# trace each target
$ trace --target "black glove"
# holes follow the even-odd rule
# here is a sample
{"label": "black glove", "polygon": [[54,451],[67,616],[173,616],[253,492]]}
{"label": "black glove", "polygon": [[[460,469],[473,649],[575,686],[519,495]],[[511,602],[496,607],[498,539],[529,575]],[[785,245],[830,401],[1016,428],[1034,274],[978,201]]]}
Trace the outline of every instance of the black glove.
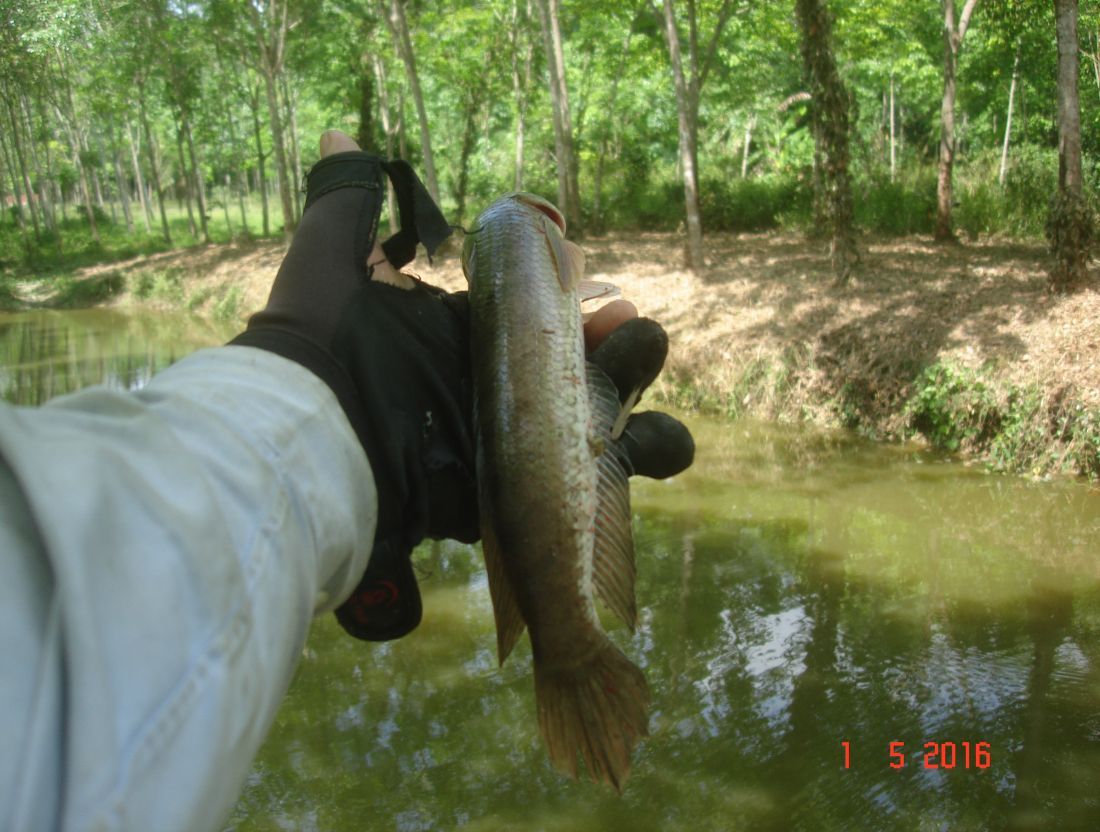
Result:
{"label": "black glove", "polygon": [[[276,278],[267,307],[250,319],[247,330],[230,343],[269,350],[308,367],[333,389],[368,456],[378,496],[378,522],[370,561],[360,584],[335,615],[352,636],[373,641],[399,638],[415,628],[421,619],[421,601],[409,555],[425,536],[475,542],[479,537],[472,414],[467,293],[447,293],[418,281],[411,290],[372,280],[366,256],[372,251],[384,193],[384,173],[394,182],[402,230],[381,245],[388,260],[399,269],[413,258],[418,241],[432,254],[451,230],[412,169],[402,161],[388,162],[360,151],[324,157],[308,174],[306,208],[292,244]],[[623,442],[636,473],[665,477],[690,465],[693,446],[686,428],[663,414],[639,414],[628,421]],[[637,319],[617,329],[592,356],[621,387],[648,383],[659,372],[668,341],[657,324]]]}

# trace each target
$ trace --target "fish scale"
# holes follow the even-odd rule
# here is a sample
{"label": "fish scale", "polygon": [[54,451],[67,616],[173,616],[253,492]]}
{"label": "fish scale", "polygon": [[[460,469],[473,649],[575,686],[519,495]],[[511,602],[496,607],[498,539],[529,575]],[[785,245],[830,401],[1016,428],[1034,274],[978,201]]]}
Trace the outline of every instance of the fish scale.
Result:
{"label": "fish scale", "polygon": [[606,636],[594,606],[597,595],[632,628],[634,621],[634,570],[627,477],[619,461],[610,429],[620,414],[617,389],[600,370],[586,363],[578,291],[583,256],[563,238],[564,220],[553,205],[529,194],[514,194],[499,199],[483,212],[465,244],[463,264],[470,287],[471,336],[481,529],[502,663],[526,627],[531,640],[540,731],[555,767],[575,777],[579,753],[591,778],[621,788],[629,772],[631,751],[638,738],[645,735],[648,692],[643,675]]}

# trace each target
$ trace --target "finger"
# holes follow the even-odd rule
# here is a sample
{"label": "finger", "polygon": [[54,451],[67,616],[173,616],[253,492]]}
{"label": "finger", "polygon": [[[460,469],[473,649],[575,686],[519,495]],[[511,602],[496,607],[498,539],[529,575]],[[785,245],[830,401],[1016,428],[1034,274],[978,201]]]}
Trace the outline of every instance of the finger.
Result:
{"label": "finger", "polygon": [[688,428],[670,415],[653,410],[632,415],[627,422],[619,443],[629,459],[632,467],[631,474],[663,479],[680,473],[693,463],[695,444]]}
{"label": "finger", "polygon": [[600,367],[615,385],[624,408],[629,411],[662,369],[668,351],[668,338],[663,328],[652,319],[636,317],[626,321],[612,331],[598,348],[588,356],[588,360]]}
{"label": "finger", "polygon": [[320,149],[320,155],[322,158],[336,153],[352,151],[356,151],[360,149],[356,141],[343,132],[336,130],[328,130],[321,134],[319,143]]}
{"label": "finger", "polygon": [[619,299],[608,303],[596,311],[584,326],[586,352],[593,352],[614,330],[627,321],[638,316],[637,308],[630,301]]}

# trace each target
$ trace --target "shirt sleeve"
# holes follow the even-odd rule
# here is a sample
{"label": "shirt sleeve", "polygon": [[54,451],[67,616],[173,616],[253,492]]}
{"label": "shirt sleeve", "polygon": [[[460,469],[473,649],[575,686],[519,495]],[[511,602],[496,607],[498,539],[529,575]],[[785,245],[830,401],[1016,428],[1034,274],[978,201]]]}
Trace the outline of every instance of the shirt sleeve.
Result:
{"label": "shirt sleeve", "polygon": [[218,828],[229,813],[289,684],[314,613],[330,610],[350,594],[366,567],[376,522],[376,493],[367,457],[330,389],[307,370],[278,356],[249,347],[222,347],[195,353],[162,372],[137,393],[92,387],[35,409],[0,406],[0,829],[123,830],[198,830]]}

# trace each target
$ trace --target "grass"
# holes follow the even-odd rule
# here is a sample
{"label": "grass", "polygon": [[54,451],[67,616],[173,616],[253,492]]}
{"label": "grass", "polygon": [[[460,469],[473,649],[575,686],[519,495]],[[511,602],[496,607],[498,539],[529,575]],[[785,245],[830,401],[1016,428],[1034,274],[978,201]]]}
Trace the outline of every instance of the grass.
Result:
{"label": "grass", "polygon": [[[109,211],[101,214],[98,221],[99,241],[93,239],[87,219],[71,205],[63,218],[59,217],[59,232],[42,232],[29,248],[10,211],[0,223],[0,276],[24,279],[53,279],[81,268],[201,244],[202,237],[191,233],[186,210],[171,201],[166,210],[172,243],[168,243],[162,235],[159,213],[155,213],[155,221],[152,232],[146,232],[140,216],[135,216],[135,234],[128,234],[121,210],[116,208],[114,221]],[[227,243],[242,235],[239,207],[234,199],[230,207],[231,228],[227,225],[220,202],[208,204],[208,227],[212,243]],[[245,202],[250,238],[261,238],[262,210],[259,196]],[[273,237],[278,235],[281,222],[277,205],[273,201],[269,208]]]}

